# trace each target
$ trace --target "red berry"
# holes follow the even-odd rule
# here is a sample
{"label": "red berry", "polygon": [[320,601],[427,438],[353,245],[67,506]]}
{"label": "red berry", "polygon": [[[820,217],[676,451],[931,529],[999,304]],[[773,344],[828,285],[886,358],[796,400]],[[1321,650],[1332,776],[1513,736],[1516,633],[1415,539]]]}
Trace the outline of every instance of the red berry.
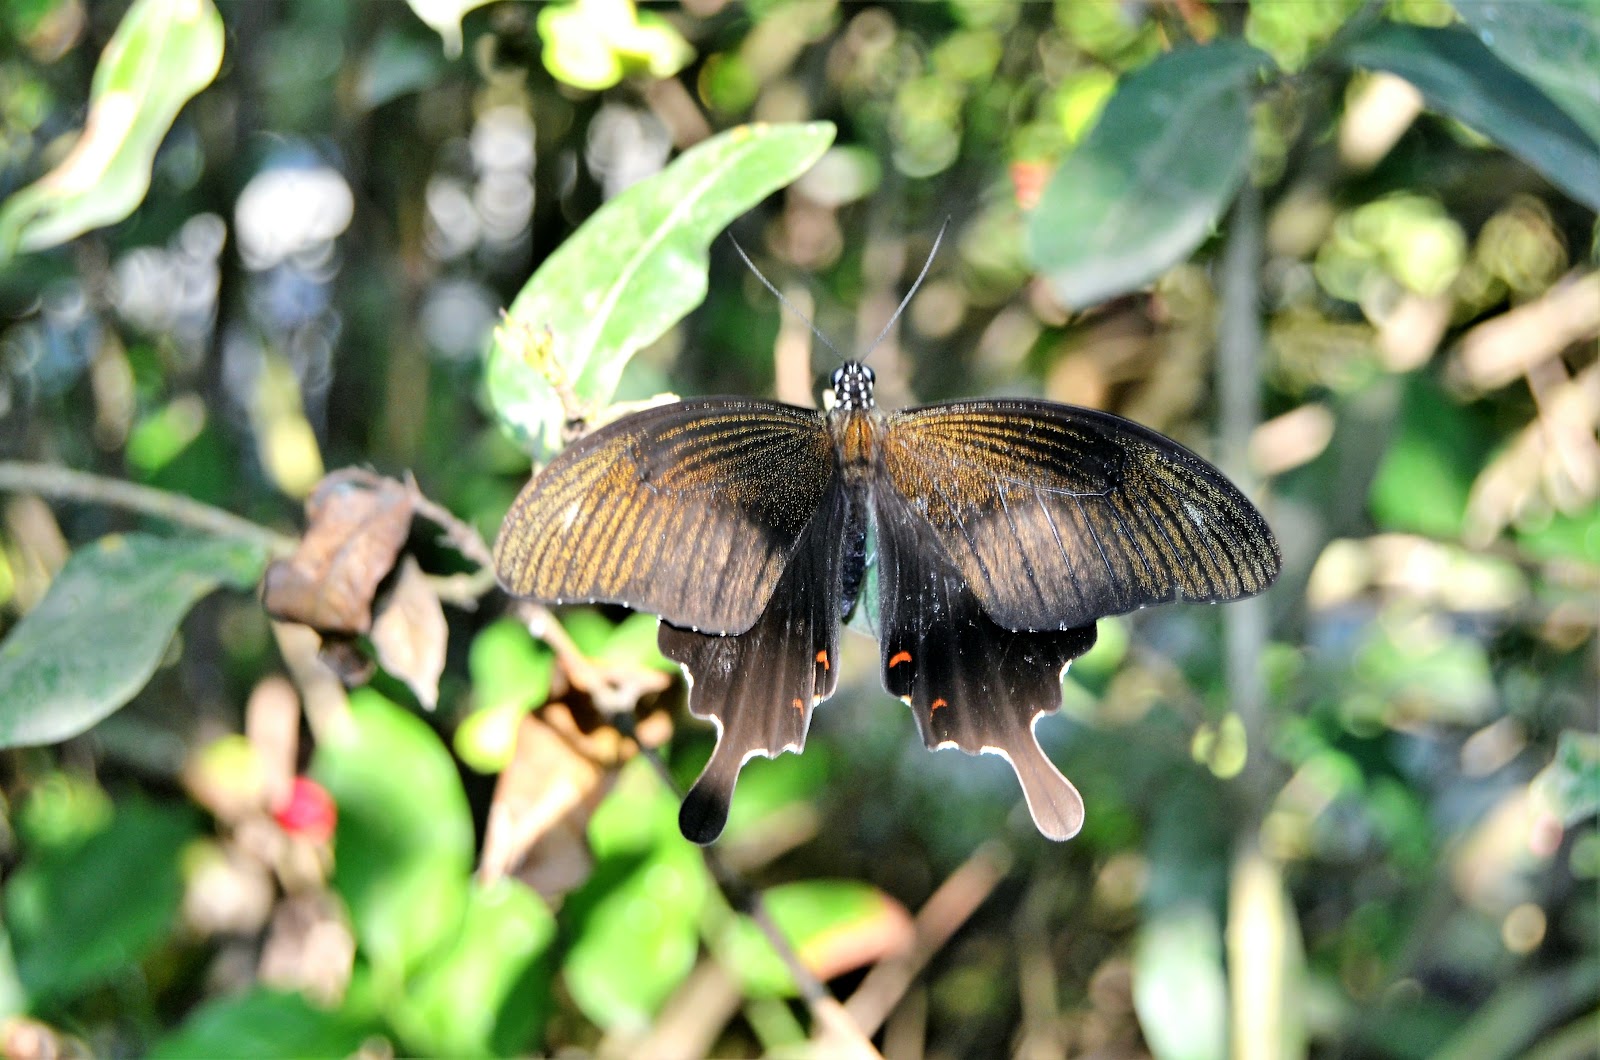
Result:
{"label": "red berry", "polygon": [[295,777],[288,796],[273,812],[274,819],[287,833],[318,843],[326,842],[332,837],[337,821],[337,808],[331,796],[321,785],[305,777]]}

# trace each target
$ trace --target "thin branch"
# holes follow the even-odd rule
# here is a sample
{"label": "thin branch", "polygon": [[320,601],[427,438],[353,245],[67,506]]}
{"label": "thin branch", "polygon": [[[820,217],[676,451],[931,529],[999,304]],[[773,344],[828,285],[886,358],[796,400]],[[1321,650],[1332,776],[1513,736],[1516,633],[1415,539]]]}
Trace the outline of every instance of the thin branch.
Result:
{"label": "thin branch", "polygon": [[446,508],[433,501],[423,494],[414,477],[408,472],[405,478],[405,484],[410,496],[414,511],[440,528],[444,531],[444,540],[460,554],[480,567],[493,572],[494,561],[491,549],[477,529],[462,521]]}
{"label": "thin branch", "polygon": [[[1246,180],[1235,204],[1223,253],[1217,379],[1219,398],[1219,462],[1223,470],[1249,493],[1257,493],[1248,459],[1249,440],[1261,418],[1260,363],[1264,343],[1260,309],[1260,281],[1263,234],[1261,194],[1251,181]],[[1268,636],[1269,619],[1264,597],[1237,602],[1224,611],[1226,681],[1231,701],[1244,726],[1250,763],[1244,782],[1253,790],[1249,830],[1258,825],[1265,798],[1265,707],[1267,692],[1260,662]]]}
{"label": "thin branch", "polygon": [[978,908],[1008,872],[1012,858],[1010,851],[996,840],[979,847],[927,900],[914,918],[914,941],[908,953],[882,961],[872,968],[843,1007],[863,1035],[872,1035],[882,1025],[921,970]]}
{"label": "thin branch", "polygon": [[296,539],[186,496],[142,485],[50,465],[0,461],[0,491],[31,493],[53,499],[85,502],[134,511],[208,533],[258,544],[275,556],[286,556],[293,552],[297,544]]}

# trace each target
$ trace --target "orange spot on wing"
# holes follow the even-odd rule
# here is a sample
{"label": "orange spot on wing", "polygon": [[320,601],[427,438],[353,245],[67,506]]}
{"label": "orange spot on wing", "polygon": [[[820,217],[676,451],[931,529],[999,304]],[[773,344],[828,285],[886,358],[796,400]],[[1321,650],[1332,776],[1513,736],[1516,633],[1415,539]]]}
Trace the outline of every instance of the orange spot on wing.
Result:
{"label": "orange spot on wing", "polygon": [[815,659],[817,663],[821,664],[824,670],[828,670],[830,666],[826,649],[817,652]]}
{"label": "orange spot on wing", "polygon": [[948,706],[946,699],[938,698],[932,702],[930,709],[930,714],[940,708]]}
{"label": "orange spot on wing", "polygon": [[889,662],[889,667],[892,668],[903,663],[908,663],[912,662],[912,655],[907,651],[902,650],[892,656]]}
{"label": "orange spot on wing", "polygon": [[792,702],[792,706],[799,711],[804,709],[803,701],[799,698],[795,698]]}

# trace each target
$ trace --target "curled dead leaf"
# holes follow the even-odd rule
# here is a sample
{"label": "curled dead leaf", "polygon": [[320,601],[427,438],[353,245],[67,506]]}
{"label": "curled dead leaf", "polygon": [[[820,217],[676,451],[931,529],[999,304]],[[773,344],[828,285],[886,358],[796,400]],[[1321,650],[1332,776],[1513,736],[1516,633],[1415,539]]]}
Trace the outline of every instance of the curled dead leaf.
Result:
{"label": "curled dead leaf", "polygon": [[391,571],[410,531],[413,504],[410,492],[400,482],[368,475],[336,472],[323,479],[307,501],[308,527],[294,556],[269,565],[264,581],[263,602],[268,614],[280,620],[305,624],[325,633],[356,635],[368,632],[372,624],[372,604],[378,586]]}
{"label": "curled dead leaf", "polygon": [[413,557],[407,555],[401,562],[397,579],[379,606],[371,628],[370,637],[380,666],[409,686],[425,709],[433,710],[437,703],[439,679],[445,667],[448,627],[438,595]]}
{"label": "curled dead leaf", "polygon": [[555,719],[569,734],[578,732],[563,704],[553,703],[521,721],[512,761],[501,773],[488,813],[483,851],[478,872],[480,882],[487,883],[513,873],[548,899],[559,896],[578,886],[594,867],[586,842],[587,822],[615,779],[615,766],[603,765],[545,719]]}

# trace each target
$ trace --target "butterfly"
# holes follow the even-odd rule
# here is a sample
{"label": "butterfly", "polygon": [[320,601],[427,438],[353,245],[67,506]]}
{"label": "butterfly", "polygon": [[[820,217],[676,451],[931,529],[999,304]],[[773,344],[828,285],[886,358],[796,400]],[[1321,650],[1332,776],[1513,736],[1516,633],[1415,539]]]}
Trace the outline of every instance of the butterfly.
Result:
{"label": "butterfly", "polygon": [[832,406],[825,412],[763,400],[725,397],[678,401],[603,425],[564,450],[521,491],[504,522],[494,550],[498,576],[509,593],[551,604],[603,601],[657,614],[659,649],[683,666],[690,683],[689,711],[718,727],[715,751],[681,806],[679,826],[689,840],[709,844],[725,826],[737,777],[749,758],[802,750],[814,708],[837,688],[840,624],[860,605],[869,564],[876,566],[881,673],[884,687],[911,707],[925,745],[1002,755],[1014,769],[1036,827],[1049,838],[1064,841],[1080,831],[1083,798],[1043,752],[1033,731],[1037,719],[1061,706],[1060,681],[1069,663],[1094,645],[1097,619],[1173,600],[1224,602],[1264,591],[1280,571],[1279,545],[1259,511],[1220,471],[1168,437],[1110,413],[1038,400],[966,400],[887,412],[876,407],[872,369],[850,360],[831,374]]}

